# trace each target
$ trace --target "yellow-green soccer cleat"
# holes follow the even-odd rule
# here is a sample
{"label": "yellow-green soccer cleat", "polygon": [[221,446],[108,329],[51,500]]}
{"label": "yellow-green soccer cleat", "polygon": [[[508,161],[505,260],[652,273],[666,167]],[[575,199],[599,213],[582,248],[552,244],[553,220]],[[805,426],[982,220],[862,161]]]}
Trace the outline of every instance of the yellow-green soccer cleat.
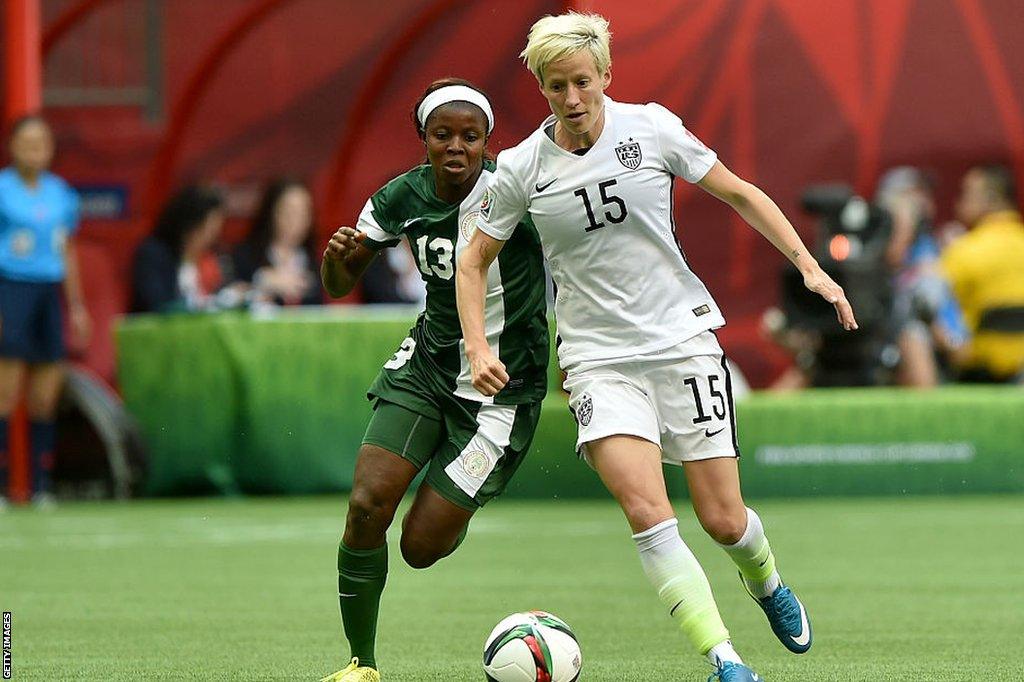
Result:
{"label": "yellow-green soccer cleat", "polygon": [[353,658],[349,665],[345,668],[329,676],[322,678],[320,682],[380,682],[381,678],[379,672],[372,668],[365,666],[359,666],[359,658]]}

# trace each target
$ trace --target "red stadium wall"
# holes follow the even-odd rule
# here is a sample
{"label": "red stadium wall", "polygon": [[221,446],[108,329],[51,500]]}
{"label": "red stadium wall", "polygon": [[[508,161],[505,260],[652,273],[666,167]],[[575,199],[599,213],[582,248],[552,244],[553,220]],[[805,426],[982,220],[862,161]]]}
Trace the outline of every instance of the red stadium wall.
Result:
{"label": "red stadium wall", "polygon": [[[476,81],[492,94],[499,119],[493,145],[497,149],[516,143],[547,113],[532,77],[516,59],[529,24],[540,15],[560,11],[566,3],[553,1],[396,0],[376,3],[330,0],[178,0],[163,5],[166,119],[152,124],[134,107],[49,108],[60,146],[57,170],[76,184],[122,185],[128,189],[128,219],[85,224],[83,237],[91,257],[89,297],[111,311],[123,306],[129,257],[167,191],[189,179],[206,179],[234,188],[240,214],[252,189],[278,173],[308,178],[316,191],[323,237],[338,223],[351,222],[368,194],[387,178],[422,158],[408,118],[411,104],[432,78],[456,74]],[[1024,2],[1007,0],[649,0],[645,2],[599,1],[572,4],[604,13],[612,21],[614,78],[609,95],[624,101],[657,100],[675,111],[736,171],[764,187],[810,237],[810,226],[796,211],[801,188],[824,180],[846,180],[867,193],[886,166],[908,163],[932,169],[946,213],[961,173],[974,162],[996,160],[1012,163],[1024,185],[1024,44],[1015,38],[1024,22]],[[768,381],[784,360],[757,337],[756,319],[777,298],[776,279],[783,260],[718,202],[689,187],[677,187],[677,224],[689,259],[720,301],[730,321],[722,339],[757,385]],[[81,32],[118,21],[117,7],[137,0],[66,0],[44,20],[46,69],[75,57],[67,49]],[[90,361],[110,375],[109,341]]]}

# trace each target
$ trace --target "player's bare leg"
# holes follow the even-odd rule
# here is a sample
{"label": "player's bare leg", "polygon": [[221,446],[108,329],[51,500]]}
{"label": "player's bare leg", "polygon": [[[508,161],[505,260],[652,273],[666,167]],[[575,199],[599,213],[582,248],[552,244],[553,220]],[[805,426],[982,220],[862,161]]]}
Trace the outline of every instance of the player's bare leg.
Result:
{"label": "player's bare leg", "polygon": [[746,507],[741,494],[737,458],[725,457],[683,463],[694,509],[703,528],[729,555],[737,566],[745,588],[766,613],[773,631],[786,648],[795,653],[804,653],[810,648],[812,639],[810,624],[804,607],[788,587],[783,585],[776,567],[775,558],[765,534],[761,520],[753,510]]}
{"label": "player's bare leg", "polygon": [[458,506],[443,497],[428,484],[422,484],[418,490],[412,506],[404,518],[401,542],[401,549],[403,557],[410,567],[419,569],[428,568],[439,560],[450,555],[461,543],[474,512]]}
{"label": "player's bare leg", "polygon": [[393,520],[396,510],[418,470],[412,463],[396,454],[377,446],[364,444],[360,449],[356,464],[343,541],[349,548],[362,550],[376,548],[383,544],[386,532]]}
{"label": "player's bare leg", "polygon": [[721,618],[708,581],[701,567],[678,533],[678,523],[667,494],[662,468],[660,448],[649,441],[631,436],[615,435],[586,443],[588,458],[606,486],[620,504],[633,532],[645,574],[655,587],[662,602],[693,646],[719,668],[726,663],[742,666],[742,662],[729,641],[729,634]]}
{"label": "player's bare leg", "polygon": [[379,603],[387,578],[387,558],[386,532],[393,520],[397,508],[418,470],[414,464],[396,454],[375,445],[363,444],[356,463],[352,492],[350,496],[345,531],[338,550],[339,599],[345,633],[351,647],[352,662],[347,668],[324,679],[351,682],[375,682],[380,679],[376,670],[375,643]]}
{"label": "player's bare leg", "polygon": [[729,545],[734,544],[742,537],[747,525],[747,510],[741,493],[737,459],[730,457],[718,458],[687,462],[683,464],[694,510],[702,527],[718,544]]}

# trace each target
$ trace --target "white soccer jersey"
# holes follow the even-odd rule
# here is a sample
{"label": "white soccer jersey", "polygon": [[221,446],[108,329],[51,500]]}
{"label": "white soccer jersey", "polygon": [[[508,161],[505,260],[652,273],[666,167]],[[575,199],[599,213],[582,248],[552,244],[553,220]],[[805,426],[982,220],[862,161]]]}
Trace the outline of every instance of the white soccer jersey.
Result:
{"label": "white soccer jersey", "polygon": [[498,167],[482,207],[478,228],[498,240],[509,240],[521,216],[529,211],[538,231],[557,291],[555,308],[560,344],[558,351],[561,366],[567,370],[579,365],[665,350],[706,330],[725,325],[720,310],[701,280],[689,269],[675,235],[672,211],[672,186],[675,175],[693,183],[702,180],[718,157],[686,129],[679,118],[658,104],[635,105],[615,102],[605,97],[605,126],[593,147],[582,157],[558,147],[544,131],[555,119],[551,116],[528,139],[498,155]]}

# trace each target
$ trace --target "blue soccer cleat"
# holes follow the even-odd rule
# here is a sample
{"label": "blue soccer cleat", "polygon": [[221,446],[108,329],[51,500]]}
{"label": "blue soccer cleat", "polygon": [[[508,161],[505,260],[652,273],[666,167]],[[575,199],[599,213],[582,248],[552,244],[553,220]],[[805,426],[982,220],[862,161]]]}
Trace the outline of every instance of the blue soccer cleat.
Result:
{"label": "blue soccer cleat", "polygon": [[[812,644],[812,632],[809,620],[803,605],[788,587],[780,584],[770,596],[763,598],[758,598],[751,593],[751,597],[758,603],[768,618],[772,631],[788,650],[797,654],[807,653]],[[740,575],[741,581],[746,589],[746,583]]]}
{"label": "blue soccer cleat", "polygon": [[714,674],[709,677],[707,682],[764,682],[764,678],[761,677],[755,672],[743,664],[738,664],[730,662],[722,662]]}

